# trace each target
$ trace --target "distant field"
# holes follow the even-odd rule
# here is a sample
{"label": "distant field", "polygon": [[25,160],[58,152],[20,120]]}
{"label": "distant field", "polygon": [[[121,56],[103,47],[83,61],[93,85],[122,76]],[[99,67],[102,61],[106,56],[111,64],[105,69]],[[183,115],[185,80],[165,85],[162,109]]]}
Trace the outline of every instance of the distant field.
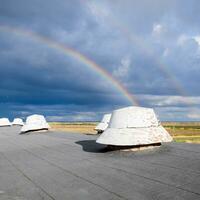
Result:
{"label": "distant field", "polygon": [[[163,122],[162,124],[166,129],[172,136],[174,140],[174,141],[179,142],[196,143],[200,143],[200,122]],[[79,133],[88,134],[96,134],[96,132],[94,129],[97,124],[97,122],[51,122],[50,125],[52,129],[53,130],[57,130],[67,132]]]}
{"label": "distant field", "polygon": [[200,143],[200,122],[165,122],[164,121],[163,125],[169,133],[173,136],[174,140],[174,141],[179,142],[196,143]]}
{"label": "distant field", "polygon": [[49,123],[52,129],[54,130],[58,130],[68,132],[78,133],[89,134],[96,134],[96,131],[93,129],[96,127],[97,123],[95,122],[53,122]]}

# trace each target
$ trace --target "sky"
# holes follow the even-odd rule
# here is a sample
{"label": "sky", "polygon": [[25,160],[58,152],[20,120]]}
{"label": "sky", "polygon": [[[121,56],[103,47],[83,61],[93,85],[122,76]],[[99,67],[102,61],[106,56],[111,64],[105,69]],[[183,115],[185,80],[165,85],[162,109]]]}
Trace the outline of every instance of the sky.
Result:
{"label": "sky", "polygon": [[[200,91],[199,87],[200,77],[200,0],[139,0],[100,0],[41,0],[0,0],[0,117],[8,117],[12,120],[15,116],[24,118],[32,114],[44,114],[49,121],[93,121],[100,120],[103,114],[119,108],[132,105],[130,96],[137,101],[139,106],[150,107],[154,108],[161,121],[200,121]],[[98,66],[99,71],[93,67]],[[64,47],[69,51],[63,51]]]}

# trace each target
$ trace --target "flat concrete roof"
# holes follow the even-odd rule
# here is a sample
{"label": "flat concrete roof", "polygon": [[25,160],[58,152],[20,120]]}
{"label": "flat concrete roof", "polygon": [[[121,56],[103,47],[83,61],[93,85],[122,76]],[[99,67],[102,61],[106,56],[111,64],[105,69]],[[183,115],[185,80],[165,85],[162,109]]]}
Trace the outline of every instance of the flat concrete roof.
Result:
{"label": "flat concrete roof", "polygon": [[55,200],[97,200],[109,200],[132,199],[136,200],[185,199],[191,200],[200,199],[200,145],[196,144],[172,143],[163,145],[159,148],[137,152],[106,151],[105,146],[94,143],[97,136],[71,133],[54,132],[38,133],[32,133],[19,135],[20,127],[0,127],[0,200]]}

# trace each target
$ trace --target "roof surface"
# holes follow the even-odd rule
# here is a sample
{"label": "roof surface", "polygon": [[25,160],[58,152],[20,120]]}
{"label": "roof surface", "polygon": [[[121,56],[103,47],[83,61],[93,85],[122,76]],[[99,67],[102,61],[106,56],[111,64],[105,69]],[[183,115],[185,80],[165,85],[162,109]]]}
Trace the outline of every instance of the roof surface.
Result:
{"label": "roof surface", "polygon": [[101,200],[116,199],[134,199],[139,200],[148,199],[200,199],[200,145],[179,143],[168,143],[157,149],[137,152],[106,151],[105,146],[94,143],[97,136],[90,135],[63,133],[59,132],[33,133],[18,135],[20,129],[17,127],[2,127],[0,130],[0,199],[7,200],[14,200],[18,199],[23,200],[38,200],[43,199],[48,200],[53,199],[64,200],[68,199],[93,200],[97,199]]}

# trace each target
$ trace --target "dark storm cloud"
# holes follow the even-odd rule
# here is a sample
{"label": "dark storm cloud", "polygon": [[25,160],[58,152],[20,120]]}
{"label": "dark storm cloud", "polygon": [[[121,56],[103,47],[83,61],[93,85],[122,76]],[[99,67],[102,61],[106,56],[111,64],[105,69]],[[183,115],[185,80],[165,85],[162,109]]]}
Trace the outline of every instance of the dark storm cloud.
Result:
{"label": "dark storm cloud", "polygon": [[[193,98],[200,96],[200,91],[198,85],[200,78],[200,17],[199,13],[200,5],[198,0],[187,1],[177,0],[159,1],[161,0],[123,1],[119,0],[115,1],[83,1],[45,0],[41,1],[17,0],[0,0],[0,25],[5,25],[31,31],[44,36],[73,48],[87,56],[100,65],[126,86],[129,91],[137,96],[142,105],[156,107],[162,119],[176,119],[178,114],[180,119],[199,119],[197,114],[186,113],[191,107],[196,106],[197,112],[200,106],[189,100],[190,104],[177,100],[176,97],[182,95],[189,95]],[[46,45],[22,34],[16,34],[0,31],[0,101],[1,115],[8,115],[12,117],[20,113],[24,116],[35,111],[41,111],[52,119],[67,119],[64,114],[74,115],[76,120],[84,120],[99,119],[100,115],[115,108],[128,105],[127,101],[114,87],[111,83],[79,61],[63,54],[58,50],[50,48]],[[176,84],[182,87],[179,90]],[[151,98],[147,97],[144,95],[151,95]],[[165,107],[171,107],[171,111]],[[181,108],[184,108],[181,115]]]}
{"label": "dark storm cloud", "polygon": [[34,0],[36,1],[19,0],[18,2],[11,0],[1,0],[0,11],[2,17],[1,22],[9,22],[13,24],[23,25],[27,25],[28,27],[43,28],[43,32],[48,26],[54,28],[63,27],[68,30],[75,28],[78,24],[76,20],[82,17],[82,7],[80,1],[74,0],[73,3],[71,1],[67,1],[57,0],[59,1],[51,0],[46,1]]}

